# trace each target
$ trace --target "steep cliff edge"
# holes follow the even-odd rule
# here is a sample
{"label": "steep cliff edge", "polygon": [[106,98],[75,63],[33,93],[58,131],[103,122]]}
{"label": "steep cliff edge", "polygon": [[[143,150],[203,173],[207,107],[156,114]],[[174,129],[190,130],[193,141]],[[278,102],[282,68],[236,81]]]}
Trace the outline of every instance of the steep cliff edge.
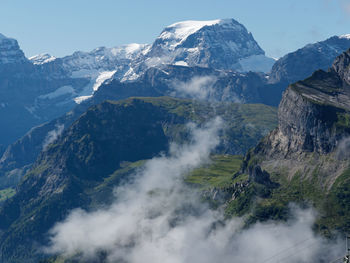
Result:
{"label": "steep cliff edge", "polygon": [[[347,232],[350,228],[349,222],[350,216],[350,180],[349,176],[350,152],[350,87],[349,83],[350,67],[350,49],[337,58],[331,68],[326,72],[321,70],[317,71],[310,77],[289,86],[284,94],[278,110],[278,126],[253,149],[246,156],[241,172],[236,177],[246,174],[246,179],[249,183],[248,189],[254,189],[229,202],[227,211],[234,214],[238,211],[237,207],[244,208],[251,213],[248,221],[265,220],[272,218],[284,218],[287,214],[288,204],[292,202],[316,207],[320,213],[317,223],[317,228],[324,233],[330,234],[335,229]],[[258,183],[256,178],[263,175],[265,179]],[[270,187],[270,180],[275,183],[274,187]]]}

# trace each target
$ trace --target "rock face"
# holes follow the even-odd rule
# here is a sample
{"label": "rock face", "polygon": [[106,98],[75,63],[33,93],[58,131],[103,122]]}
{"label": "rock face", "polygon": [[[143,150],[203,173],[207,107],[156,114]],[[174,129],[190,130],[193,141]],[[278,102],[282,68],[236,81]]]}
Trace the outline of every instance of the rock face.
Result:
{"label": "rock face", "polygon": [[262,182],[269,176],[274,185],[268,185],[264,188],[258,187],[250,180],[248,188],[253,191],[240,194],[236,199],[229,203],[228,207],[237,214],[242,206],[252,215],[247,221],[266,220],[280,218],[285,218],[288,213],[288,203],[294,203],[311,206],[318,210],[320,216],[316,220],[315,227],[318,231],[327,235],[333,235],[333,230],[349,233],[350,207],[350,169],[349,139],[350,135],[350,87],[349,83],[350,49],[336,58],[332,66],[328,71],[318,70],[310,77],[289,86],[284,94],[278,110],[278,127],[262,140],[255,148],[248,152],[243,163],[241,172],[235,175],[237,177],[246,175],[258,182],[261,178]]}
{"label": "rock face", "polygon": [[318,42],[313,44],[309,44],[302,48],[288,54],[281,58],[273,65],[270,76],[270,83],[275,83],[280,82],[288,85],[292,83],[306,78],[311,75],[314,71],[319,69],[326,70],[331,66],[335,58],[345,51],[350,48],[350,38],[347,34],[343,36],[334,36],[324,41]]}
{"label": "rock face", "polygon": [[267,145],[272,151],[282,153],[285,155],[303,152],[316,152],[320,154],[326,154],[335,150],[339,142],[350,135],[349,119],[350,103],[349,68],[350,62],[349,56],[350,50],[337,57],[331,69],[327,72],[321,70],[317,71],[309,78],[291,85],[284,94],[278,110],[279,118],[279,126],[269,137]]}
{"label": "rock face", "polygon": [[28,61],[23,52],[19,47],[18,42],[14,39],[5,37],[4,35],[0,34],[0,65],[9,64],[20,64],[28,62]]}

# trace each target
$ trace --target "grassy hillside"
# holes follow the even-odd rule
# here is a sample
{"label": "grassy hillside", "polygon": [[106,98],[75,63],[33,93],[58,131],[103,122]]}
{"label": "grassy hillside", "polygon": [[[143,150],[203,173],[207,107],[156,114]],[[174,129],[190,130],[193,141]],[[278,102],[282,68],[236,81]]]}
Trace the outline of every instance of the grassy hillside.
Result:
{"label": "grassy hillside", "polygon": [[[188,141],[190,132],[187,126],[187,122],[193,122],[200,126],[219,114],[227,125],[221,135],[222,142],[216,150],[216,154],[240,153],[257,143],[259,139],[276,125],[276,108],[260,105],[246,105],[227,103],[216,105],[188,100],[163,97],[159,98],[131,98],[124,101],[108,101],[92,107],[68,128],[57,141],[50,145],[41,154],[32,168],[24,177],[17,188],[17,193],[5,202],[0,211],[0,248],[1,262],[36,262],[40,255],[35,254],[36,248],[35,244],[47,243],[47,231],[58,221],[62,220],[70,210],[78,207],[90,209],[107,204],[113,200],[112,191],[122,181],[127,179],[129,174],[142,165],[142,160],[149,159],[167,150],[170,142],[184,143]],[[213,166],[195,173],[189,180],[197,180],[203,187],[206,180],[213,186],[221,187],[229,183],[230,178],[239,167],[240,157],[216,156],[213,160]]]}

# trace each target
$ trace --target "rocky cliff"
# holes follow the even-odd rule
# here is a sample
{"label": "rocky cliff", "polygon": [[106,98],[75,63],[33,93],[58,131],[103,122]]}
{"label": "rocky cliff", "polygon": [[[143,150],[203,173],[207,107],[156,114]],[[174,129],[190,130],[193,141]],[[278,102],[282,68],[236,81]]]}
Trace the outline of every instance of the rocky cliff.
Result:
{"label": "rocky cliff", "polygon": [[279,126],[270,136],[267,140],[266,144],[271,146],[271,150],[286,155],[303,152],[313,152],[321,154],[327,154],[334,151],[339,145],[339,143],[350,135],[349,118],[350,104],[349,67],[350,63],[349,56],[349,50],[338,57],[328,72],[320,70],[315,72],[311,77],[291,85],[284,94],[278,110],[279,118]]}
{"label": "rocky cliff", "polygon": [[[322,70],[316,71],[311,77],[290,85],[284,94],[278,110],[278,127],[267,136],[252,150],[247,154],[241,171],[236,177],[246,174],[252,190],[249,195],[244,194],[228,204],[228,210],[238,212],[237,207],[245,207],[246,211],[250,211],[252,215],[248,221],[265,220],[272,218],[284,218],[288,213],[288,203],[294,202],[304,206],[314,206],[320,213],[315,226],[317,230],[327,235],[332,235],[334,230],[349,231],[350,208],[348,204],[350,197],[348,189],[350,184],[349,170],[350,160],[349,150],[350,122],[350,110],[349,61],[350,49],[337,58],[331,68],[326,72]],[[267,183],[261,184],[258,188],[256,181],[250,179],[256,169],[261,170],[261,179],[267,178],[275,183],[275,187],[270,187]],[[264,191],[261,192],[262,184]]]}

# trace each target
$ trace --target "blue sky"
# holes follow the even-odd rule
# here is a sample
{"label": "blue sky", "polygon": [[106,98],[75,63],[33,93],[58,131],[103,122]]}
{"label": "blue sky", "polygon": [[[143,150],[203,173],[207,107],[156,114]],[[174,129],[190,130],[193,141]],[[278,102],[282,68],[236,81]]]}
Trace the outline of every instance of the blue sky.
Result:
{"label": "blue sky", "polygon": [[350,0],[184,0],[163,1],[159,0],[134,1],[104,0],[0,0],[0,33],[10,37],[16,38],[27,56],[31,56],[40,53],[49,53],[56,56],[62,56],[70,54],[77,50],[88,51],[100,46],[110,47],[130,43],[151,43],[158,35],[164,27],[175,22],[185,20],[207,20],[221,18],[233,18],[245,25],[269,56],[278,57],[295,50],[309,43],[323,40],[333,35],[350,33]]}

